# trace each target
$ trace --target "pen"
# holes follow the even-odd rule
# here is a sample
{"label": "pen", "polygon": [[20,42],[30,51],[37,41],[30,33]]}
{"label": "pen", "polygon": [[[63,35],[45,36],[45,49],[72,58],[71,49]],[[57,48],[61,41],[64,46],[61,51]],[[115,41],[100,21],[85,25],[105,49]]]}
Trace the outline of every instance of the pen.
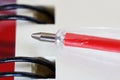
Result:
{"label": "pen", "polygon": [[82,48],[86,48],[100,50],[104,51],[115,52],[120,53],[120,40],[118,39],[114,39],[102,37],[100,37],[89,35],[79,34],[68,32],[63,32],[55,34],[51,33],[47,33],[42,32],[38,33],[34,33],[32,34],[32,38],[36,39],[40,41],[44,41],[58,43],[56,44],[61,43],[65,46],[77,47]]}

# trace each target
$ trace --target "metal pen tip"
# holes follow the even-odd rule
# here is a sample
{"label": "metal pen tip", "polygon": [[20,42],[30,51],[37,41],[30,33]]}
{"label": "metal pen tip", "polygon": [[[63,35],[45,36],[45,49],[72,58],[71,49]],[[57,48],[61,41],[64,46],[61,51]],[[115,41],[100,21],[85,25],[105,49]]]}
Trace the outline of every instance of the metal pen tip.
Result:
{"label": "metal pen tip", "polygon": [[34,33],[30,36],[35,39],[40,40],[40,35],[42,34],[38,33]]}
{"label": "metal pen tip", "polygon": [[34,33],[30,36],[33,38],[37,40],[41,41],[54,42],[56,41],[56,34],[51,33],[47,33],[41,32],[39,33]]}

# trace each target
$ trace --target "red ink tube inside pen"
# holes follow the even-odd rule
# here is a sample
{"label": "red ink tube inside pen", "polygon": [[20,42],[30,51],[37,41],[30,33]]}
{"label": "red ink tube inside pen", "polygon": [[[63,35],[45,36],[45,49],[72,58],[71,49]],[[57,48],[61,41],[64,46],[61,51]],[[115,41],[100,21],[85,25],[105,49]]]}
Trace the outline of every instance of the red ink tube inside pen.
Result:
{"label": "red ink tube inside pen", "polygon": [[88,48],[92,49],[101,50],[115,52],[120,52],[120,40],[107,38],[93,36],[85,35],[70,33],[66,33],[64,39],[64,45],[67,46],[79,47],[84,48]]}
{"label": "red ink tube inside pen", "polygon": [[67,33],[60,33],[54,34],[48,33],[44,33],[40,32],[42,33],[36,33],[32,34],[32,37],[41,41],[55,42],[58,43],[56,44],[61,43],[66,46],[77,47],[81,48],[85,48],[99,50],[105,51],[114,52],[120,53],[120,41],[119,39],[115,39],[102,37],[89,35],[80,34],[65,32]]}

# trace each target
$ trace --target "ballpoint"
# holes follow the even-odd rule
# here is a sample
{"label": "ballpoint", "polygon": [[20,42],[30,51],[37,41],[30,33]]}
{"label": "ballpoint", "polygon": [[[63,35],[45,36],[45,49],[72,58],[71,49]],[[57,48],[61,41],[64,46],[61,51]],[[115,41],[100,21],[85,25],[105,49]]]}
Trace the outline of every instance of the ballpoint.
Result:
{"label": "ballpoint", "polygon": [[104,51],[115,52],[120,53],[120,41],[119,39],[115,39],[103,37],[89,35],[79,34],[68,32],[62,32],[62,31],[55,34],[51,33],[46,33],[42,32],[38,33],[34,33],[32,34],[32,38],[36,39],[40,41],[44,41],[57,43],[57,44],[61,43],[65,46],[77,47],[82,48],[86,48],[100,50]]}

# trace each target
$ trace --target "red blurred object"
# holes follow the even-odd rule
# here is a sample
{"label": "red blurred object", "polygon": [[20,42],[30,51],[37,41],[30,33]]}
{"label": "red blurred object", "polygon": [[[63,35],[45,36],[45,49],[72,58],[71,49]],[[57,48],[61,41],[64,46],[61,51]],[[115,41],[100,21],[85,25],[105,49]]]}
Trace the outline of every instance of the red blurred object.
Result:
{"label": "red blurred object", "polygon": [[88,48],[100,50],[108,51],[112,52],[116,52],[120,53],[120,40],[114,39],[105,38],[92,36],[87,35],[83,35],[71,33],[66,33],[65,35],[64,44],[67,46],[80,47],[84,48]]}
{"label": "red blurred object", "polygon": [[[16,21],[0,21],[0,36],[1,34],[0,40],[0,44],[1,42],[0,47],[0,54],[1,52],[0,56],[4,56],[4,52],[5,53],[5,57],[7,57],[11,55],[12,56],[14,56],[15,52],[15,31]],[[6,55],[8,52],[8,56]]]}
{"label": "red blurred object", "polygon": [[[0,58],[6,57],[15,56],[15,40],[16,26],[16,21],[14,20],[10,21],[4,20],[5,21],[0,21],[0,36],[1,34],[0,41]],[[10,72],[8,71],[14,72],[14,63],[7,63],[5,64],[0,64],[0,72]],[[16,0],[0,0],[0,5],[17,3],[16,2]],[[16,14],[16,11],[14,10],[12,11],[0,11],[0,15],[12,14]],[[0,80],[14,80],[14,77],[3,77],[5,78],[0,78]]]}

